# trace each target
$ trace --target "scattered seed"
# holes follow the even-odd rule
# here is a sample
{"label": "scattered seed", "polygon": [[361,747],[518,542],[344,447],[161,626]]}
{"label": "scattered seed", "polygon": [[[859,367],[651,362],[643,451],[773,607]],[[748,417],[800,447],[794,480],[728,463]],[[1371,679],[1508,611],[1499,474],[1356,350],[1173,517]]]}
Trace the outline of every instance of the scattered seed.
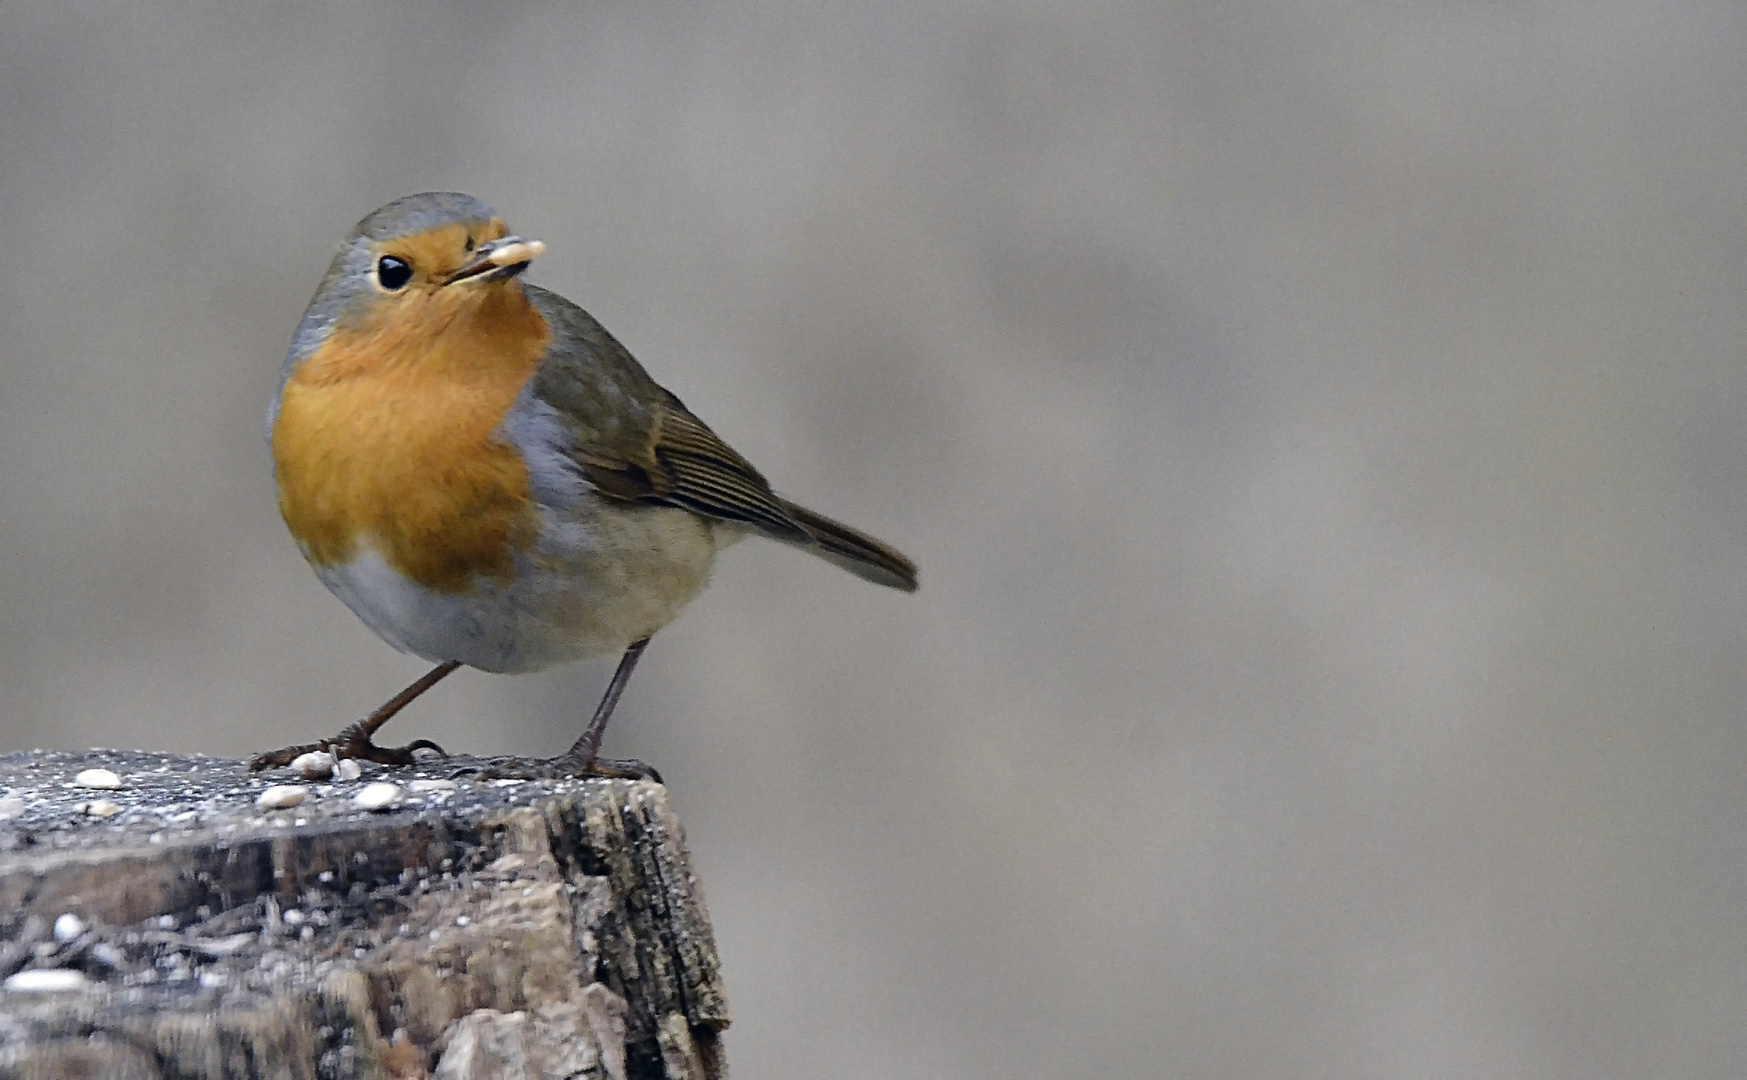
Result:
{"label": "scattered seed", "polygon": [[85,976],[77,970],[50,969],[21,971],[7,978],[1,986],[8,992],[63,992],[83,989],[88,984]]}
{"label": "scattered seed", "polygon": [[120,813],[123,808],[117,803],[107,800],[94,800],[89,802],[81,803],[76,806],[76,812],[92,817],[105,818],[112,817]]}
{"label": "scattered seed", "polygon": [[360,809],[374,811],[386,810],[398,804],[402,798],[402,791],[397,785],[385,782],[376,782],[367,785],[353,797],[353,805]]}
{"label": "scattered seed", "polygon": [[87,788],[105,790],[116,790],[124,787],[124,782],[120,776],[111,770],[100,768],[85,770],[77,774],[74,779],[74,784]]}
{"label": "scattered seed", "polygon": [[303,802],[308,791],[303,785],[273,785],[261,792],[256,801],[257,808],[265,809],[283,809],[297,806]]}
{"label": "scattered seed", "polygon": [[78,938],[86,929],[84,922],[75,914],[69,912],[61,915],[56,919],[53,928],[53,935],[58,942],[65,944]]}
{"label": "scattered seed", "polygon": [[355,759],[341,759],[336,766],[335,771],[339,779],[343,781],[356,781],[362,776],[362,768]]}
{"label": "scattered seed", "polygon": [[213,940],[193,942],[192,947],[203,954],[214,957],[222,957],[235,954],[259,939],[255,933],[244,932]]}
{"label": "scattered seed", "polygon": [[335,759],[331,754],[319,750],[300,755],[291,762],[291,768],[305,778],[312,780],[324,780],[334,775]]}

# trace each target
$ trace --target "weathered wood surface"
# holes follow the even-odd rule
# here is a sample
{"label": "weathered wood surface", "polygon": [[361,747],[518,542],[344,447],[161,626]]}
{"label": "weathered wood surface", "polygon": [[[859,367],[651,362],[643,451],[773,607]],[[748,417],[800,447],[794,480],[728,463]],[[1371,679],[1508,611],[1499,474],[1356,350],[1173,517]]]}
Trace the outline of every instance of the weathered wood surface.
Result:
{"label": "weathered wood surface", "polygon": [[[727,1075],[719,1036],[729,1019],[707,912],[664,788],[654,783],[603,780],[527,783],[460,781],[456,790],[414,791],[410,781],[444,779],[452,767],[383,770],[367,764],[361,781],[303,782],[285,772],[252,776],[239,761],[113,751],[0,755],[0,998],[0,1078],[443,1078],[559,1078],[710,1080]],[[374,813],[352,803],[363,784],[384,779],[401,785],[405,802]],[[305,802],[286,810],[262,810],[255,799],[271,783],[306,782]],[[110,768],[126,785],[114,791],[78,787],[73,778],[91,768]]]}

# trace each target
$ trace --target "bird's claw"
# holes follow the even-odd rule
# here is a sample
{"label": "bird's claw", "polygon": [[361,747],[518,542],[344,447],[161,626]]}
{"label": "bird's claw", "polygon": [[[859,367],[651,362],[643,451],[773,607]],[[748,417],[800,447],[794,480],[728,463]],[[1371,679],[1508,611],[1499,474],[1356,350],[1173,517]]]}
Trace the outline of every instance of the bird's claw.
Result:
{"label": "bird's claw", "polygon": [[336,759],[348,758],[393,766],[403,766],[417,763],[416,751],[430,749],[446,759],[449,755],[440,745],[429,739],[419,739],[399,747],[383,747],[374,743],[358,724],[353,724],[335,736],[315,743],[290,746],[256,755],[250,762],[250,770],[255,771],[286,766],[303,754],[315,752],[331,753]]}

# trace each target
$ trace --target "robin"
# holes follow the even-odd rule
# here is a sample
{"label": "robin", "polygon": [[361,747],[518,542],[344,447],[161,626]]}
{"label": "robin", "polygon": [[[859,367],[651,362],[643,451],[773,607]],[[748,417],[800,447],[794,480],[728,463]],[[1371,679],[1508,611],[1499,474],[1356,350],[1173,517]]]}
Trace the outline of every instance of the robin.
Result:
{"label": "robin", "polygon": [[655,776],[642,763],[597,758],[602,734],[646,644],[706,585],[718,550],[751,533],[811,552],[871,582],[909,592],[917,588],[916,566],[891,546],[776,495],[762,474],[649,375],[593,317],[570,301],[521,278],[545,244],[513,235],[487,205],[462,193],[424,193],[395,200],[365,217],[342,243],[298,327],[269,410],[270,441],[282,517],[320,580],[383,640],[438,666],[368,716],[329,739],[259,755],[253,768],[277,767],[314,748],[385,764],[409,764],[429,740],[382,748],[372,737],[399,710],[462,665],[490,672],[526,672],[618,652],[619,664],[587,727],[567,753],[548,760],[492,758],[488,772],[501,776]]}

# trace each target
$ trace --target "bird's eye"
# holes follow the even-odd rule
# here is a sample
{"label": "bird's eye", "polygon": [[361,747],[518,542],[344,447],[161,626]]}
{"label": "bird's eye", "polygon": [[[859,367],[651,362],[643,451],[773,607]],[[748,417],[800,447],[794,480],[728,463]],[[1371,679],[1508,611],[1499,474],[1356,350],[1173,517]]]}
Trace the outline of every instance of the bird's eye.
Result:
{"label": "bird's eye", "polygon": [[406,286],[412,276],[412,267],[405,260],[392,256],[384,256],[379,259],[376,269],[377,279],[382,288],[388,291],[398,291]]}
{"label": "bird's eye", "polygon": [[464,251],[470,253],[474,250],[476,245],[473,236],[468,236],[464,245]]}

